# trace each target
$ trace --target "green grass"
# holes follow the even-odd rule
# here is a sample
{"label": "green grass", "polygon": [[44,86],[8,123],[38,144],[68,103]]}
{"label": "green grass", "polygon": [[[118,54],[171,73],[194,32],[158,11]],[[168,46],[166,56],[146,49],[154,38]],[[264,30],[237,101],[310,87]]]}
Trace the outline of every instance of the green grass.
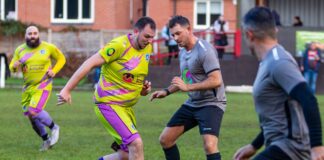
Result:
{"label": "green grass", "polygon": [[[12,78],[9,78],[5,81],[6,85],[11,86],[19,86],[23,85],[23,79],[21,78],[16,78],[10,77]],[[53,85],[56,86],[64,86],[68,81],[68,79],[64,78],[55,78],[53,82]],[[87,84],[89,84],[89,83],[85,77],[84,79],[82,79],[78,85],[79,86],[83,86]]]}
{"label": "green grass", "polygon": [[[49,101],[46,109],[61,127],[60,139],[57,145],[49,151],[42,153],[38,151],[42,140],[35,134],[26,118],[22,115],[20,105],[20,90],[0,90],[0,159],[31,160],[55,160],[59,159],[78,160],[83,160],[96,159],[101,156],[112,152],[110,145],[112,140],[98,120],[93,110],[92,95],[93,91],[81,92],[73,92],[73,104],[70,106],[66,105],[62,106],[55,106],[56,99],[55,94],[58,91],[54,91]],[[219,147],[224,160],[229,160],[232,156],[237,148],[250,142],[259,131],[257,118],[254,109],[251,94],[227,94],[228,104],[222,124]],[[158,141],[159,135],[167,122],[173,113],[182,103],[187,98],[185,94],[176,94],[158,101],[149,102],[147,97],[142,98],[135,108],[138,126],[139,130],[144,142],[145,159],[150,160],[163,160],[164,156]],[[197,127],[184,135],[178,140],[178,144],[182,159],[187,160],[201,160],[205,158],[201,140]],[[322,120],[324,120],[324,96],[318,96],[322,114]]]}

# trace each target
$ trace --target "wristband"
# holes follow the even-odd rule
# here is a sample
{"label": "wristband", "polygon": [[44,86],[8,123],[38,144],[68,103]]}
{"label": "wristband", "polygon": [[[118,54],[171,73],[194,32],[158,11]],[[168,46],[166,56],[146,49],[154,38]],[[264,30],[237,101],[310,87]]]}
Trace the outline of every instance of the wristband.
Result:
{"label": "wristband", "polygon": [[167,89],[169,88],[167,88],[162,89],[166,92],[167,96],[171,94],[171,92]]}

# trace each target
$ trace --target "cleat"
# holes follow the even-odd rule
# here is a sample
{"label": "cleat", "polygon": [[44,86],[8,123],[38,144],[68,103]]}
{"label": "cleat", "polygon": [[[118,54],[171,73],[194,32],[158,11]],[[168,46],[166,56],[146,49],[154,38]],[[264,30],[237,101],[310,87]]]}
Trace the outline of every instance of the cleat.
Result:
{"label": "cleat", "polygon": [[55,126],[52,130],[51,132],[51,136],[50,145],[51,147],[57,143],[59,138],[59,127],[56,123]]}
{"label": "cleat", "polygon": [[43,143],[40,149],[38,150],[42,152],[47,150],[50,149],[51,146],[50,145],[51,139],[50,138],[48,140],[44,141],[43,142]]}

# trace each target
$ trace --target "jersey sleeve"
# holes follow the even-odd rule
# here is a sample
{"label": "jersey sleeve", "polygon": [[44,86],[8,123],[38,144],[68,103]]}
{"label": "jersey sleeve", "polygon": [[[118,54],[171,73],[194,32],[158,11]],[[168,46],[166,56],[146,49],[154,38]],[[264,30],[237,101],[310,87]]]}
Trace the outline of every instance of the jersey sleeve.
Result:
{"label": "jersey sleeve", "polygon": [[18,68],[14,68],[13,66],[15,62],[19,60],[19,51],[18,53],[19,48],[18,47],[15,51],[12,59],[9,66],[10,71],[14,72],[18,72],[17,71]]}
{"label": "jersey sleeve", "polygon": [[207,74],[213,71],[221,69],[220,68],[220,66],[219,61],[217,57],[215,51],[216,53],[216,51],[210,48],[207,48],[209,49],[205,52],[206,53],[202,55],[202,65],[204,69]]}
{"label": "jersey sleeve", "polygon": [[106,46],[101,49],[100,49],[98,53],[103,57],[106,63],[108,63],[114,61],[119,58],[122,53],[124,49],[124,48],[121,43],[118,43],[118,41],[112,40],[113,41],[109,42]]}
{"label": "jersey sleeve", "polygon": [[274,82],[283,88],[288,95],[294,87],[298,84],[305,81],[303,77],[296,64],[289,60],[282,60],[274,65],[272,72],[272,75]]}
{"label": "jersey sleeve", "polygon": [[55,74],[59,72],[63,67],[66,62],[66,60],[64,55],[54,44],[51,49],[51,57],[55,59],[56,61],[56,63],[52,70]]}

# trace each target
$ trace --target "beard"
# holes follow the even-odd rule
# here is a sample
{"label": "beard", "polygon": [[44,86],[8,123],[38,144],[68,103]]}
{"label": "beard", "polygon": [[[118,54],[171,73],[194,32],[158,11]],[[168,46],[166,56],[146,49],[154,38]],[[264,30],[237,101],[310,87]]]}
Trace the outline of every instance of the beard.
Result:
{"label": "beard", "polygon": [[38,38],[34,38],[30,39],[26,38],[26,42],[27,46],[31,48],[35,48],[39,46],[40,44],[40,39]]}

